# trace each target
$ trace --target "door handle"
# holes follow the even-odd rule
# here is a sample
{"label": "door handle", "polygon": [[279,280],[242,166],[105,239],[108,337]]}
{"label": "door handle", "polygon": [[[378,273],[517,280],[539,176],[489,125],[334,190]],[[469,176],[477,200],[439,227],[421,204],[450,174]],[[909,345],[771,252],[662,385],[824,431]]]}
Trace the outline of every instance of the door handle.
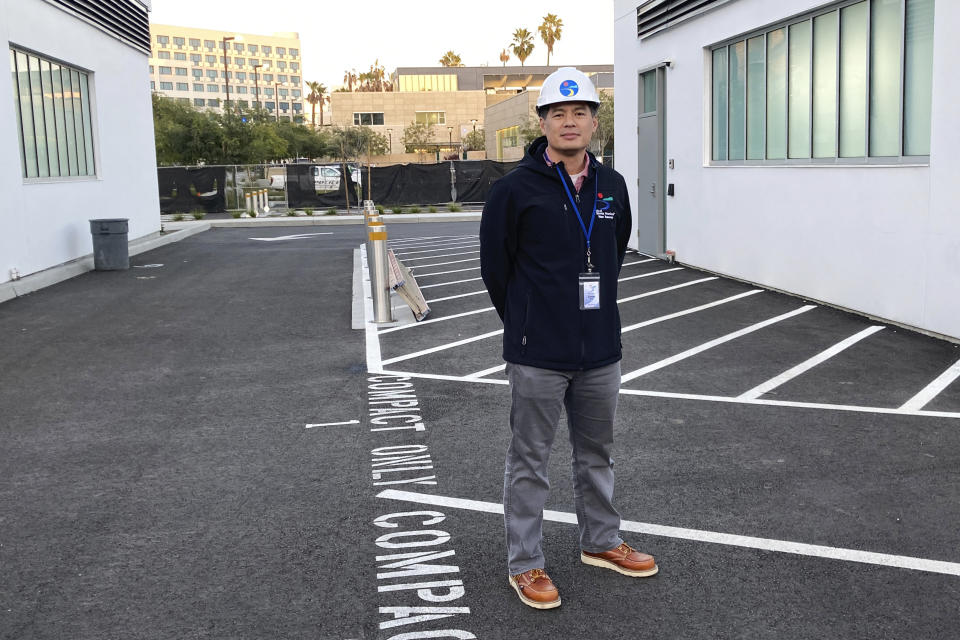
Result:
{"label": "door handle", "polygon": [[649,192],[653,198],[656,194],[656,183],[651,183],[651,187]]}

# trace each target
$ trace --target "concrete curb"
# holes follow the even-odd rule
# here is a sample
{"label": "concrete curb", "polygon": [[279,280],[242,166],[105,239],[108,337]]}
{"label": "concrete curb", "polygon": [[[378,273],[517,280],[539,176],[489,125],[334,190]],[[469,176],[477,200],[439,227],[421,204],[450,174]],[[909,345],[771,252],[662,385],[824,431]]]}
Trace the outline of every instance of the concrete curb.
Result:
{"label": "concrete curb", "polygon": [[[164,222],[163,227],[167,230],[175,230],[188,229],[200,225],[207,225],[207,228],[244,228],[264,226],[317,226],[340,225],[360,225],[364,223],[364,216],[334,216],[308,217],[304,216],[290,217],[243,218],[222,220],[196,221]],[[479,221],[481,217],[481,212],[460,212],[458,213],[414,214],[386,214],[381,217],[385,223],[455,222]]]}
{"label": "concrete curb", "polygon": [[[92,253],[67,263],[25,276],[21,279],[0,284],[0,303],[25,295],[93,270],[94,262]],[[157,232],[129,242],[129,255],[134,256],[184,239],[210,229],[210,225],[205,222],[186,228],[163,234]]]}

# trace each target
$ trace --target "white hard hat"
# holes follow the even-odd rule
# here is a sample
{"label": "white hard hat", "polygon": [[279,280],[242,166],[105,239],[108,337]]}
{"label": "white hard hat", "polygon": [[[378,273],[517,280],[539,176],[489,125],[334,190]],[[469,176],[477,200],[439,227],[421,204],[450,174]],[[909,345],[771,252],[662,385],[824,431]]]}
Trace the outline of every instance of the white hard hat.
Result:
{"label": "white hard hat", "polygon": [[584,102],[599,105],[600,101],[594,86],[586,74],[572,67],[563,67],[552,73],[545,79],[536,103],[537,108],[553,104],[567,102]]}

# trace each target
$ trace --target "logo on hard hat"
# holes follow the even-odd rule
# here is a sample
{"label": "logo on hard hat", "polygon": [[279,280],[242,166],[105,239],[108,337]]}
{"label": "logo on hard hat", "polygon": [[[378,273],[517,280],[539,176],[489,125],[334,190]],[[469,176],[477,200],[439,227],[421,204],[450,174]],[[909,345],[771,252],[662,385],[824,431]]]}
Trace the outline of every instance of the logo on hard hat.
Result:
{"label": "logo on hard hat", "polygon": [[575,96],[578,92],[579,88],[576,82],[572,80],[564,80],[560,85],[559,90],[561,94],[565,97],[570,97]]}

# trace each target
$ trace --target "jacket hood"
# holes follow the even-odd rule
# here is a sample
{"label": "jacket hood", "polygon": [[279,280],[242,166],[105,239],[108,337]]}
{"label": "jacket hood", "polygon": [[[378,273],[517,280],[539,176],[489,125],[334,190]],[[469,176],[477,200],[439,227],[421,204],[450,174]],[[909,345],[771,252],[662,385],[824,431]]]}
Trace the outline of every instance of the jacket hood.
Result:
{"label": "jacket hood", "polygon": [[[544,173],[550,174],[556,176],[554,170],[547,166],[543,158],[545,152],[547,148],[547,140],[546,136],[540,136],[531,142],[528,146],[524,156],[521,161],[520,166]],[[596,169],[598,162],[593,154],[587,150],[590,167]]]}

